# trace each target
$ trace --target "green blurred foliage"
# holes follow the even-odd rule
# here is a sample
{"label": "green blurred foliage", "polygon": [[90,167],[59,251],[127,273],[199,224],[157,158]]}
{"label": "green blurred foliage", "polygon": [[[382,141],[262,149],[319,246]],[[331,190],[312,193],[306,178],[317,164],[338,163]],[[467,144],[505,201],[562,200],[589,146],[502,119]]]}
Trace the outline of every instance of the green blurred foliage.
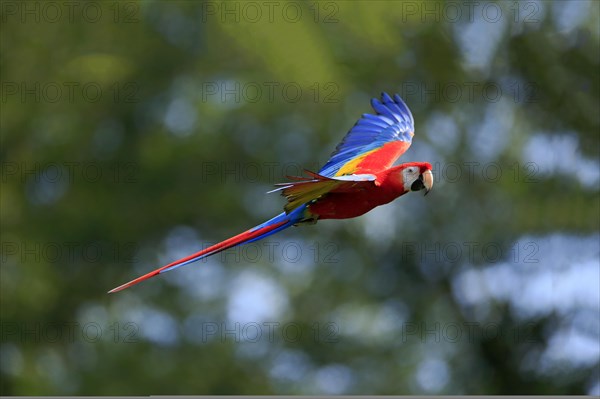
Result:
{"label": "green blurred foliage", "polygon": [[[510,297],[493,297],[476,305],[465,300],[461,276],[507,263],[525,291],[531,282],[522,244],[535,243],[537,267],[556,266],[544,251],[555,234],[568,237],[552,248],[571,256],[571,237],[596,257],[600,215],[598,180],[600,101],[599,2],[524,2],[472,3],[473,19],[464,12],[458,19],[447,3],[426,1],[282,2],[272,3],[167,1],[129,2],[74,2],[73,12],[61,2],[2,1],[0,70],[2,83],[1,146],[2,178],[0,212],[2,240],[1,293],[2,395],[294,394],[484,394],[598,394],[599,362],[548,356],[556,332],[577,324],[580,317],[556,307],[527,315]],[[362,218],[291,229],[269,239],[279,254],[273,259],[263,254],[254,262],[237,252],[193,265],[112,296],[106,290],[207,244],[229,237],[281,211],[283,198],[262,195],[289,173],[322,166],[339,140],[382,91],[401,94],[414,112],[417,132],[406,159],[432,162],[436,170],[436,187],[427,198],[411,194]],[[259,297],[243,296],[271,315],[254,321],[279,323],[273,340],[250,342],[220,335],[224,323],[231,328],[236,322],[235,291],[254,292]],[[479,250],[453,261],[435,245],[476,243],[502,248],[503,256],[492,260]],[[494,327],[505,334],[450,340],[444,327],[468,323]],[[305,252],[301,262],[285,262],[279,249],[292,242]],[[489,4],[503,11],[498,20],[480,16],[482,6]],[[551,303],[572,303],[573,297],[551,287]],[[298,340],[280,338],[290,322],[303,333]],[[481,87],[503,88],[499,100],[482,95]],[[481,172],[490,162],[503,173],[496,180]],[[564,267],[577,274],[580,260],[576,251]],[[584,330],[593,338],[599,337],[597,315]],[[202,328],[217,325],[217,338],[204,340]],[[599,309],[576,303],[581,315]],[[480,162],[471,175],[465,162]],[[439,332],[421,336],[423,325]],[[459,179],[448,165],[459,165]],[[521,252],[513,263],[515,241]]]}

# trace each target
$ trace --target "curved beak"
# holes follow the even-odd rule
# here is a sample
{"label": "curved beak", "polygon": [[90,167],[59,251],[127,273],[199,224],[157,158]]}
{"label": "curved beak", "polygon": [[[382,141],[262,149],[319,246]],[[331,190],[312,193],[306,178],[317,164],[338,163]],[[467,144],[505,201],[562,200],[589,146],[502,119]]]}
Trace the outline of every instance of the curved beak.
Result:
{"label": "curved beak", "polygon": [[431,171],[432,170],[427,170],[421,175],[423,180],[423,184],[425,187],[425,194],[423,195],[427,195],[432,188],[433,186],[433,175]]}

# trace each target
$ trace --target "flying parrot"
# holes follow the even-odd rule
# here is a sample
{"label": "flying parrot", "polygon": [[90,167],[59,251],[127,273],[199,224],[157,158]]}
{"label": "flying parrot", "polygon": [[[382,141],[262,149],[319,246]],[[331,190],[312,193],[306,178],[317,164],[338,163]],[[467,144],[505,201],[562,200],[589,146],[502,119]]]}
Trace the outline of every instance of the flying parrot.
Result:
{"label": "flying parrot", "polygon": [[290,182],[278,184],[276,189],[269,192],[280,192],[287,200],[284,212],[261,224],[226,240],[164,266],[113,289],[109,293],[117,292],[157,275],[197,261],[238,245],[259,240],[294,225],[314,223],[322,219],[342,219],[360,216],[380,205],[388,203],[410,191],[425,190],[426,195],[431,189],[433,184],[432,165],[426,162],[414,162],[391,166],[410,147],[414,132],[414,119],[409,109],[397,93],[393,98],[383,92],[380,100],[373,98],[370,103],[376,114],[364,114],[345,136],[328,161],[318,173],[305,171],[308,177],[290,177]]}

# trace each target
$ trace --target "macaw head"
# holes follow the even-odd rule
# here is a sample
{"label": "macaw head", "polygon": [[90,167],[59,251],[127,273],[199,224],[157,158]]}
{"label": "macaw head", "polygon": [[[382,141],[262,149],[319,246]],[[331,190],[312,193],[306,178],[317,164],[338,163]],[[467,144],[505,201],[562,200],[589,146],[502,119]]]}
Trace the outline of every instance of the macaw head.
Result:
{"label": "macaw head", "polygon": [[413,163],[408,163],[400,165],[401,166],[402,180],[404,185],[404,189],[406,192],[411,191],[418,191],[425,190],[425,196],[432,189],[433,183],[432,167],[430,163],[424,162],[415,162]]}

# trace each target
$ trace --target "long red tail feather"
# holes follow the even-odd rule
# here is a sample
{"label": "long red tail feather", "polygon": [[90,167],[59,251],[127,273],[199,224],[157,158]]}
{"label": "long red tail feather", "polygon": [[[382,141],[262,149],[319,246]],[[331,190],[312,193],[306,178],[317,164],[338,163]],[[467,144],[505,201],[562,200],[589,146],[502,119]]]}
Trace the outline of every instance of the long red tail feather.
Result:
{"label": "long red tail feather", "polygon": [[157,275],[162,273],[220,252],[237,245],[253,240],[257,240],[275,232],[275,230],[282,229],[291,225],[290,220],[283,219],[267,226],[262,225],[246,231],[203,250],[178,260],[139,277],[127,283],[121,285],[107,292],[114,293],[125,289]]}

